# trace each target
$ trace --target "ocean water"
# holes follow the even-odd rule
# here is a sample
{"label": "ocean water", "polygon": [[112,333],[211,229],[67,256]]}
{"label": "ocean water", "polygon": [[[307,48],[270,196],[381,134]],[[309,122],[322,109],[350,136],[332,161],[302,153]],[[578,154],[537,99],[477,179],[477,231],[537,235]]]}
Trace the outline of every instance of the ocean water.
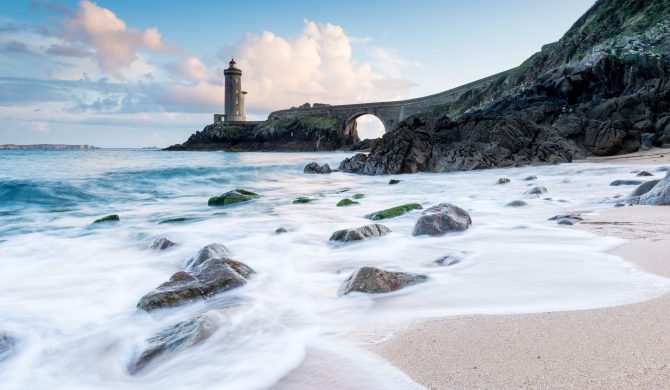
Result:
{"label": "ocean water", "polygon": [[[8,389],[142,389],[381,388],[418,388],[409,378],[364,348],[389,336],[398,325],[422,318],[474,314],[502,314],[584,309],[631,303],[652,298],[669,291],[669,280],[643,272],[607,251],[624,242],[557,225],[546,220],[554,215],[574,211],[594,213],[613,206],[615,195],[625,195],[635,187],[609,187],[611,180],[634,178],[633,169],[647,169],[662,177],[656,168],[586,163],[451,173],[370,177],[347,174],[304,175],[301,168],[312,160],[337,166],[347,153],[266,153],[168,152],[140,150],[98,150],[94,151],[1,151],[0,158],[0,329],[18,338],[16,352],[0,363],[0,387]],[[207,300],[147,314],[135,308],[139,298],[183,268],[184,262],[200,248],[215,241],[226,245],[238,259],[258,272],[250,283]],[[413,237],[411,233],[418,211],[383,222],[393,233],[383,237],[346,245],[335,245],[327,241],[334,230],[368,224],[364,214],[409,202],[430,206],[442,202],[452,202],[469,211],[474,223],[468,231],[437,237]],[[167,326],[213,309],[217,311],[222,326],[213,336],[197,346],[166,357],[134,376],[127,373],[128,362],[144,347],[147,338]],[[352,294],[337,298],[337,288],[352,270],[362,265],[429,274],[429,282],[384,295]],[[261,194],[263,198],[244,204],[220,208],[207,207],[207,198],[235,188],[245,188]],[[163,252],[147,249],[157,237],[167,237],[179,245]],[[357,206],[335,207],[337,201],[356,192],[366,194]],[[459,252],[463,260],[450,266],[433,266],[432,260]],[[92,220],[113,212],[122,218],[119,223],[92,225]],[[544,185],[549,191],[538,198],[524,195],[531,185]],[[298,195],[316,198],[311,204],[292,204]],[[523,208],[504,207],[508,202],[521,199],[529,204]],[[184,223],[160,224],[162,220],[184,216]],[[508,185],[495,185],[499,176],[512,179]],[[288,234],[274,234],[278,227],[289,229]],[[387,185],[390,178],[401,179],[398,185]],[[537,175],[537,181],[521,180],[528,175]]]}

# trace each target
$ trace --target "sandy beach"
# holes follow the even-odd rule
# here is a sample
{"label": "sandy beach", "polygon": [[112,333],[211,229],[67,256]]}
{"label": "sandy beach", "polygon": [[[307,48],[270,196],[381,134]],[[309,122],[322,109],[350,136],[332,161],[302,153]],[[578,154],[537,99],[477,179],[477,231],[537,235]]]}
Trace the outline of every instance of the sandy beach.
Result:
{"label": "sandy beach", "polygon": [[[417,322],[398,332],[388,341],[370,348],[404,371],[417,382],[431,389],[514,388],[576,388],[667,389],[670,385],[670,294],[659,298],[635,304],[592,310],[501,316],[470,316],[436,319]],[[618,237],[628,241],[611,252],[637,265],[642,270],[670,278],[670,207],[654,206],[630,206],[610,209],[587,217],[584,222],[574,227],[602,235]],[[649,152],[587,160],[627,164],[668,164],[670,151],[656,149]]]}

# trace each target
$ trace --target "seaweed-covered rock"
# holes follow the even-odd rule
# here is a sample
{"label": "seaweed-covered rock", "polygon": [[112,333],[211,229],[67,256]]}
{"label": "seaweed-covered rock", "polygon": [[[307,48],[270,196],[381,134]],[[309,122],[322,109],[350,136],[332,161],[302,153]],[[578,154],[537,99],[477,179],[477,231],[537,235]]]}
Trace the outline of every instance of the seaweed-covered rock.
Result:
{"label": "seaweed-covered rock", "polygon": [[472,222],[470,215],[466,211],[455,205],[448,203],[441,203],[424,211],[419,219],[416,223],[412,233],[414,236],[423,235],[441,235],[453,231],[463,231],[469,228]]}
{"label": "seaweed-covered rock", "polygon": [[137,307],[146,311],[150,311],[156,309],[181,305],[197,299],[206,299],[216,294],[244,285],[254,272],[250,267],[243,263],[234,260],[213,258],[193,267],[189,272],[181,271],[176,273],[167,281],[141,298]]}
{"label": "seaweed-covered rock", "polygon": [[361,199],[365,197],[365,195],[361,193],[357,193],[353,195],[352,194],[352,198],[357,200]]}
{"label": "seaweed-covered rock", "polygon": [[322,166],[315,162],[309,162],[305,167],[303,171],[304,173],[309,174],[327,174],[332,172],[330,166],[326,163]]}
{"label": "seaweed-covered rock", "polygon": [[164,250],[176,245],[175,243],[168,239],[164,237],[161,237],[157,239],[151,244],[150,249],[160,250]]}
{"label": "seaweed-covered rock", "polygon": [[108,222],[116,222],[120,221],[120,217],[116,214],[111,214],[97,219],[93,222],[94,224]]}
{"label": "seaweed-covered rock", "polygon": [[246,202],[260,197],[260,195],[250,191],[242,189],[236,189],[218,196],[212,197],[208,200],[208,206],[223,206],[242,202]]}
{"label": "seaweed-covered rock", "polygon": [[348,206],[352,205],[359,204],[359,202],[354,201],[348,198],[344,198],[337,202],[336,206],[339,207]]}
{"label": "seaweed-covered rock", "polygon": [[221,325],[219,314],[214,311],[210,311],[203,314],[185,321],[180,322],[164,329],[147,339],[147,346],[137,357],[132,360],[128,367],[129,374],[135,374],[145,368],[151,363],[160,358],[162,359],[166,358],[170,355],[189,348],[201,343],[215,333]]}
{"label": "seaweed-covered rock", "polygon": [[296,204],[303,204],[312,202],[314,199],[308,197],[302,196],[298,197],[291,203]]}
{"label": "seaweed-covered rock", "polygon": [[391,185],[393,185],[397,184],[401,182],[401,180],[395,179],[391,179],[388,184]]}
{"label": "seaweed-covered rock", "polygon": [[345,295],[352,292],[358,292],[374,294],[386,293],[398,290],[408,286],[427,281],[428,277],[427,275],[412,273],[387,271],[379,268],[371,267],[362,267],[353,273],[343,282],[338,291],[339,296]]}
{"label": "seaweed-covered rock", "polygon": [[332,234],[330,238],[331,241],[335,241],[348,242],[353,241],[362,240],[369,237],[378,237],[383,236],[391,232],[391,230],[385,226],[378,224],[373,224],[367,225],[358,228],[350,229],[345,229],[337,231]]}
{"label": "seaweed-covered rock", "polygon": [[379,220],[393,218],[404,214],[414,210],[424,209],[420,204],[414,203],[409,203],[411,204],[406,204],[379,211],[365,215],[365,219],[366,218],[373,220]]}

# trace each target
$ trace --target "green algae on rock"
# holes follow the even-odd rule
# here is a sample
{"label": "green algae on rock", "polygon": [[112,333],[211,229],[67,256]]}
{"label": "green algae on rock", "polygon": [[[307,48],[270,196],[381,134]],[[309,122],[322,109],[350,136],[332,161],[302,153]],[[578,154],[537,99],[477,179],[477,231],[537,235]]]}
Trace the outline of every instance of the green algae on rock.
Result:
{"label": "green algae on rock", "polygon": [[115,214],[110,214],[112,215],[108,215],[95,220],[93,223],[113,222],[120,221],[120,220],[119,216]]}
{"label": "green algae on rock", "polygon": [[408,204],[402,205],[379,211],[366,215],[365,217],[372,220],[377,220],[393,218],[404,214],[413,210],[423,209],[422,205],[415,203]]}
{"label": "green algae on rock", "polygon": [[253,192],[242,189],[236,189],[217,196],[213,197],[208,200],[208,206],[223,206],[243,202],[249,201],[260,197],[261,196]]}
{"label": "green algae on rock", "polygon": [[348,206],[356,204],[359,204],[359,202],[354,201],[348,198],[345,198],[341,200],[336,204],[337,207]]}

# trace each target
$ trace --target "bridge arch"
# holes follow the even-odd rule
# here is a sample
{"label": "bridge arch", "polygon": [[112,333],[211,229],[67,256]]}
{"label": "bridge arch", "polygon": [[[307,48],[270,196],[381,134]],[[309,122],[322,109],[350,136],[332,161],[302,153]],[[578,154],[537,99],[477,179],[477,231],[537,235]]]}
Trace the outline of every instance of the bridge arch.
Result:
{"label": "bridge arch", "polygon": [[365,116],[370,115],[378,119],[382,123],[383,127],[383,132],[386,133],[392,131],[397,123],[397,117],[389,116],[387,112],[378,112],[378,110],[372,109],[361,109],[363,110],[358,110],[352,113],[347,113],[346,119],[344,120],[345,128],[349,129],[355,124],[357,119]]}

